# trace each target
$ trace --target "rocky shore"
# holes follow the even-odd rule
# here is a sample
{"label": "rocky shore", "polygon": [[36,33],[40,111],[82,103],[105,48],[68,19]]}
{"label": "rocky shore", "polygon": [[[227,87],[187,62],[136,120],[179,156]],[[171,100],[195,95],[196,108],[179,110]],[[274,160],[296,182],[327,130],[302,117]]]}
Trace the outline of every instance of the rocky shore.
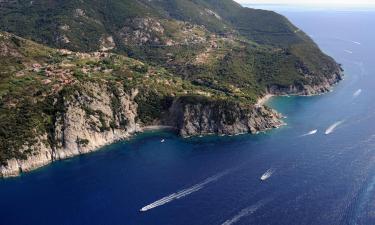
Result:
{"label": "rocky shore", "polygon": [[284,86],[276,86],[278,85],[269,86],[267,90],[267,94],[276,96],[291,95],[310,96],[322,94],[326,93],[331,91],[332,87],[333,86],[340,82],[343,78],[343,72],[342,68],[338,65],[337,64],[336,72],[331,75],[331,76],[323,78],[321,78],[322,80],[317,84],[313,84],[311,81],[311,84],[307,84],[291,85],[286,87]]}
{"label": "rocky shore", "polygon": [[181,98],[176,98],[169,109],[159,121],[147,126],[137,123],[137,104],[134,100],[139,90],[134,90],[129,94],[121,89],[118,96],[118,108],[114,109],[111,103],[112,95],[104,85],[92,84],[87,85],[85,92],[76,93],[75,98],[64,99],[65,111],[57,116],[53,130],[51,134],[44,134],[37,138],[37,143],[33,146],[36,151],[26,159],[20,160],[16,159],[8,160],[7,166],[0,166],[0,177],[8,177],[17,176],[21,173],[30,171],[56,161],[95,151],[108,144],[131,137],[134,133],[148,130],[161,129],[174,129],[183,137],[212,134],[225,135],[231,135],[243,133],[255,133],[282,126],[282,116],[274,110],[263,104],[273,95],[314,95],[328,92],[332,86],[342,79],[341,73],[337,73],[320,85],[291,86],[285,88],[273,86],[268,89],[266,94],[253,106],[246,106],[235,103],[221,101],[199,102],[188,102]]}

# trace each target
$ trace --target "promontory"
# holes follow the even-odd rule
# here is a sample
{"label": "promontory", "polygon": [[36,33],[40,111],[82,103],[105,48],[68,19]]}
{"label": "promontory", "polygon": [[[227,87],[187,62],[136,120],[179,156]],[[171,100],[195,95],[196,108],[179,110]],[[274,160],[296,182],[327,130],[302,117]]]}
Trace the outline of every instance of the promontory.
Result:
{"label": "promontory", "polygon": [[310,38],[281,15],[274,12],[245,8],[231,0],[20,0],[16,1],[0,1],[0,177],[15,176],[55,161],[97,150],[102,146],[125,138],[150,126],[171,126],[183,137],[210,134],[224,134],[255,133],[280,126],[282,122],[278,113],[262,104],[257,104],[258,100],[269,94],[278,95],[290,94],[312,95],[326,92],[342,78],[342,71],[339,64],[322,52]]}

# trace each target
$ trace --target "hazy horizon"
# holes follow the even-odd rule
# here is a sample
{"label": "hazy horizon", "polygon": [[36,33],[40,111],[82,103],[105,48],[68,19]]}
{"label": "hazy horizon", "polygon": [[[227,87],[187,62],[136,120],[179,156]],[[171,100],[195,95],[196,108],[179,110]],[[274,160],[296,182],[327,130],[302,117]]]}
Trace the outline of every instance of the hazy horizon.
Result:
{"label": "hazy horizon", "polygon": [[359,6],[370,5],[375,5],[375,2],[371,0],[350,0],[348,1],[338,0],[297,0],[250,0],[234,0],[237,2],[241,4],[273,4],[294,5],[338,5],[336,6],[345,5],[355,5]]}
{"label": "hazy horizon", "polygon": [[325,2],[320,4],[319,1],[313,3],[308,0],[302,0],[298,2],[291,1],[273,0],[259,0],[255,1],[243,0],[234,0],[243,6],[252,8],[268,10],[277,11],[302,11],[300,12],[309,11],[327,11],[325,10],[332,11],[341,11],[345,12],[352,11],[362,11],[366,12],[371,11],[371,12],[375,10],[375,3],[367,4],[363,1],[356,4],[348,2],[342,4],[334,3],[338,1],[333,0]]}

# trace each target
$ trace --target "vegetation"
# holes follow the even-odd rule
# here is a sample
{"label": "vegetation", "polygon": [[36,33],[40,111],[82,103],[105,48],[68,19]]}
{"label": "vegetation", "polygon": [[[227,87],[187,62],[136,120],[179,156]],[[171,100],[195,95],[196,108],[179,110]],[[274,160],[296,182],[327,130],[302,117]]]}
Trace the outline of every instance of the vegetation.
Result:
{"label": "vegetation", "polygon": [[[105,84],[111,94],[110,104],[115,118],[121,105],[120,89],[130,94],[136,89],[140,90],[135,99],[138,105],[138,121],[148,125],[158,120],[176,99],[193,104],[206,104],[226,110],[238,104],[252,106],[269,86],[314,85],[319,84],[338,70],[338,66],[334,60],[322,53],[312,40],[282,16],[273,12],[244,8],[231,0],[170,0],[160,1],[138,0],[83,1],[79,0],[45,0],[31,1],[0,1],[0,30],[5,31],[0,33],[0,165],[13,158],[22,159],[33,153],[39,137],[46,134],[48,145],[56,147],[54,129],[57,118],[65,113],[66,101],[84,90],[87,83]],[[121,114],[107,125],[103,113],[83,106],[87,115],[95,115],[100,119],[100,132],[120,127],[125,128],[129,121]],[[234,123],[236,115],[226,111],[228,123]],[[77,136],[77,145],[82,146],[89,144]]]}
{"label": "vegetation", "polygon": [[83,146],[84,147],[88,145],[89,144],[89,140],[85,139],[80,139],[82,138],[77,137],[76,142],[78,146]]}

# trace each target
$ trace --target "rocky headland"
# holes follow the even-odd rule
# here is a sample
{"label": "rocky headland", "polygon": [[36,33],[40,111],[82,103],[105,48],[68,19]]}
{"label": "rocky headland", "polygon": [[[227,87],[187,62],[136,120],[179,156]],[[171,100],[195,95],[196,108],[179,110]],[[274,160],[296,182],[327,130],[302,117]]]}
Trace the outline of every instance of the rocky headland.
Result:
{"label": "rocky headland", "polygon": [[39,150],[26,159],[12,159],[7,161],[7,166],[0,166],[0,177],[18,176],[20,173],[30,171],[56,161],[95,151],[106,145],[129,138],[135,133],[147,130],[166,129],[174,130],[184,137],[213,134],[222,135],[229,135],[249,133],[253,134],[282,126],[282,115],[265,105],[266,101],[272,96],[287,95],[313,95],[320,94],[330,91],[332,86],[342,79],[341,73],[332,75],[335,77],[320,86],[290,87],[284,89],[270,88],[265,96],[259,99],[257,103],[250,107],[244,107],[238,104],[222,101],[206,101],[202,102],[189,100],[182,98],[175,99],[170,107],[164,113],[163,117],[152,125],[146,126],[137,122],[137,104],[134,100],[139,91],[135,89],[129,94],[121,90],[118,96],[119,106],[114,112],[110,104],[112,95],[105,85],[87,84],[85,88],[87,92],[76,93],[74,98],[64,100],[65,111],[56,118],[50,135],[53,139],[54,145],[47,144],[48,140],[47,133],[37,137],[37,142],[32,145]]}
{"label": "rocky headland", "polygon": [[[20,1],[0,1],[0,177],[16,176],[56,161],[98,150],[105,145],[129,138],[135,133],[150,129],[163,128],[172,129],[182,137],[188,137],[214,134],[219,135],[252,134],[283,126],[282,115],[264,104],[270,96],[293,95],[311,96],[328,92],[343,77],[340,65],[321,51],[317,45],[301,30],[276,12],[246,8],[231,0],[167,1],[125,0],[97,1],[72,1],[41,0],[32,2]],[[49,12],[49,19],[45,19],[45,12]]]}

